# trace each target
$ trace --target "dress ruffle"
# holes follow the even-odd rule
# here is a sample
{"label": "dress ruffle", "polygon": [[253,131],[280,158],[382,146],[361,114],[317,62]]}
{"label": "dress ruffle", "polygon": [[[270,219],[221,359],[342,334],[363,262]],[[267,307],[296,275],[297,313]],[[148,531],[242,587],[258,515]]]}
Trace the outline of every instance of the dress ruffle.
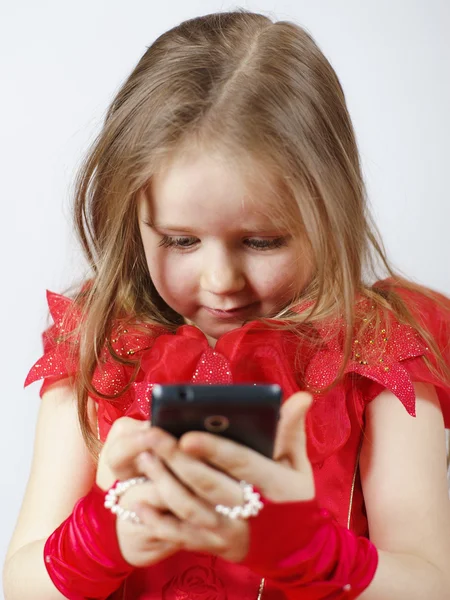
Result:
{"label": "dress ruffle", "polygon": [[[125,359],[136,359],[138,367],[120,363],[105,345],[93,377],[93,386],[97,390],[99,437],[104,440],[114,420],[124,415],[143,420],[149,418],[151,390],[155,383],[277,383],[282,387],[284,399],[301,389],[313,390],[314,400],[306,422],[309,458],[314,465],[320,463],[341,448],[349,438],[352,428],[348,404],[348,385],[360,389],[357,417],[362,427],[364,406],[384,389],[390,390],[402,403],[410,415],[415,416],[415,401],[414,382],[432,383],[437,389],[446,425],[450,427],[450,389],[425,363],[424,356],[433,362],[430,351],[414,329],[392,318],[384,327],[377,329],[368,323],[362,338],[353,340],[353,352],[340,381],[330,389],[326,389],[336,378],[344,358],[342,330],[330,337],[328,329],[305,327],[297,333],[270,327],[277,321],[253,321],[222,336],[212,350],[203,332],[192,325],[183,325],[173,334],[160,327],[148,325],[131,326],[122,322],[115,323],[109,343],[116,354]],[[44,354],[29,372],[25,384],[44,378],[41,394],[55,381],[76,375],[78,365],[78,343],[76,331],[83,314],[69,298],[48,292],[49,309],[54,323],[44,334]],[[423,298],[409,296],[408,300],[441,347],[444,357],[449,361],[450,306],[448,311]]]}

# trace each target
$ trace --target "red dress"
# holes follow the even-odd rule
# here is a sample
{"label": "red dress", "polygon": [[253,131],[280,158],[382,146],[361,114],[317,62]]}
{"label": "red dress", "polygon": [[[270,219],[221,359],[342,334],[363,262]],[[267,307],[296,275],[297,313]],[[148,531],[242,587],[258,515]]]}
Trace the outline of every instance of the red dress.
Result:
{"label": "red dress", "polygon": [[[150,417],[149,396],[154,383],[278,383],[282,386],[284,398],[305,387],[317,390],[334,381],[343,357],[343,336],[341,331],[330,337],[325,329],[315,326],[303,343],[291,332],[270,329],[255,321],[223,335],[212,350],[201,330],[189,325],[181,326],[175,334],[149,325],[133,329],[119,322],[114,328],[110,343],[120,356],[140,358],[140,369],[131,387],[115,401],[98,398],[98,431],[100,440],[104,441],[113,421],[123,415],[144,420]],[[350,528],[358,535],[368,536],[367,521],[358,470],[359,452],[363,435],[365,406],[384,389],[392,391],[412,417],[416,414],[413,382],[426,382],[435,385],[440,400],[446,426],[450,427],[450,389],[426,365],[424,357],[431,357],[430,352],[416,331],[392,318],[375,338],[375,327],[369,323],[363,338],[353,340],[353,353],[340,383],[327,392],[314,394],[314,400],[306,421],[309,457],[314,469],[317,496],[322,506],[332,514],[340,525]],[[267,581],[260,596],[260,578],[246,568],[207,554],[180,552],[151,567],[136,569],[110,600],[257,600],[282,600],[285,596]],[[63,335],[76,326],[78,316],[70,299],[48,292],[48,301],[54,324],[44,335],[44,356],[32,367],[25,384],[44,378],[41,394],[51,384],[74,373],[77,368],[76,354]],[[450,363],[450,302],[444,308],[419,295],[404,292],[412,310],[432,332],[446,359]],[[114,361],[105,347],[94,375],[94,385],[99,392],[110,395],[119,393],[131,379],[133,369]],[[71,318],[64,318],[70,308]]]}

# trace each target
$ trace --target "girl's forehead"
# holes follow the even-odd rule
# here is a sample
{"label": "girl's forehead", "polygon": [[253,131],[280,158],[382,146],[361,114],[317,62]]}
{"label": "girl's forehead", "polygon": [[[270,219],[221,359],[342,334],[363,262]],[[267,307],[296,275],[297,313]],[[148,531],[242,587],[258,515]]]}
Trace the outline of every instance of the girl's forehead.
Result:
{"label": "girl's forehead", "polygon": [[148,201],[152,217],[156,221],[176,218],[180,221],[200,219],[204,221],[227,218],[235,220],[242,218],[253,220],[256,226],[258,221],[271,220],[279,213],[286,213],[287,203],[287,194],[280,182],[263,163],[249,158],[236,158],[214,152],[186,152],[176,156],[154,175],[149,188]]}

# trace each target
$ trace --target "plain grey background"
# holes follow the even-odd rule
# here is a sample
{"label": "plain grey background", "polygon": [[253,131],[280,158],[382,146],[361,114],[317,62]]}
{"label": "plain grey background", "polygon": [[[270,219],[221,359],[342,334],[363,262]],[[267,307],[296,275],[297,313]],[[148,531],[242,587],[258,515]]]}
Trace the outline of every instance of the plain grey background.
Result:
{"label": "plain grey background", "polygon": [[414,279],[450,295],[449,173],[450,107],[450,2],[443,0],[346,0],[244,1],[239,5],[209,0],[80,0],[76,2],[17,0],[0,2],[1,123],[0,146],[1,198],[2,342],[1,346],[2,402],[0,425],[1,488],[0,495],[0,558],[2,563],[20,506],[31,462],[35,421],[39,404],[38,383],[23,391],[25,374],[41,353],[40,334],[48,321],[44,290],[62,291],[84,272],[75,242],[70,214],[71,188],[77,167],[100,126],[105,111],[116,90],[151,42],[161,33],[186,18],[240,6],[299,23],[311,32],[340,76],[357,133],[372,206],[393,263]]}

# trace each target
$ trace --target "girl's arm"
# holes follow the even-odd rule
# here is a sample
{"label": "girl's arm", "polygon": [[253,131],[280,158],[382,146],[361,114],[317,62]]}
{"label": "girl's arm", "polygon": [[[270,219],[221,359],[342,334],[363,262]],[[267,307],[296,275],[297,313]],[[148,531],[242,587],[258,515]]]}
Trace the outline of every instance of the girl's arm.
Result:
{"label": "girl's arm", "polygon": [[[38,420],[33,462],[28,485],[16,528],[8,551],[4,569],[4,586],[6,600],[59,600],[63,598],[107,598],[135,568],[154,564],[178,550],[179,546],[162,536],[156,537],[154,525],[136,527],[133,523],[115,519],[103,505],[105,491],[117,480],[139,476],[138,457],[148,448],[147,437],[150,432],[150,423],[125,417],[117,419],[109,432],[96,465],[85,446],[78,422],[76,398],[67,380],[49,388],[43,398]],[[156,515],[159,510],[166,512],[167,507],[156,494],[150,481],[125,493],[124,502],[143,504]],[[91,424],[96,421],[96,407],[93,401],[89,406]],[[186,509],[191,510],[187,502]]]}
{"label": "girl's arm", "polygon": [[[16,527],[6,557],[3,576],[5,596],[6,600],[59,600],[64,597],[55,588],[47,573],[43,558],[43,550],[46,539],[71,512],[76,501],[87,493],[93,484],[95,476],[95,465],[86,447],[79,427],[75,394],[67,381],[52,386],[43,396],[38,418],[33,460],[28,484]],[[91,406],[93,416],[95,407]]]}
{"label": "girl's arm", "polygon": [[448,600],[450,596],[450,506],[446,475],[446,452],[444,426],[437,396],[433,387],[423,384],[416,384],[417,408],[417,418],[411,418],[402,405],[389,391],[384,392],[369,404],[366,413],[366,428],[361,460],[361,474],[370,532],[370,538],[379,551],[379,564],[373,581],[361,597],[365,600]]}

